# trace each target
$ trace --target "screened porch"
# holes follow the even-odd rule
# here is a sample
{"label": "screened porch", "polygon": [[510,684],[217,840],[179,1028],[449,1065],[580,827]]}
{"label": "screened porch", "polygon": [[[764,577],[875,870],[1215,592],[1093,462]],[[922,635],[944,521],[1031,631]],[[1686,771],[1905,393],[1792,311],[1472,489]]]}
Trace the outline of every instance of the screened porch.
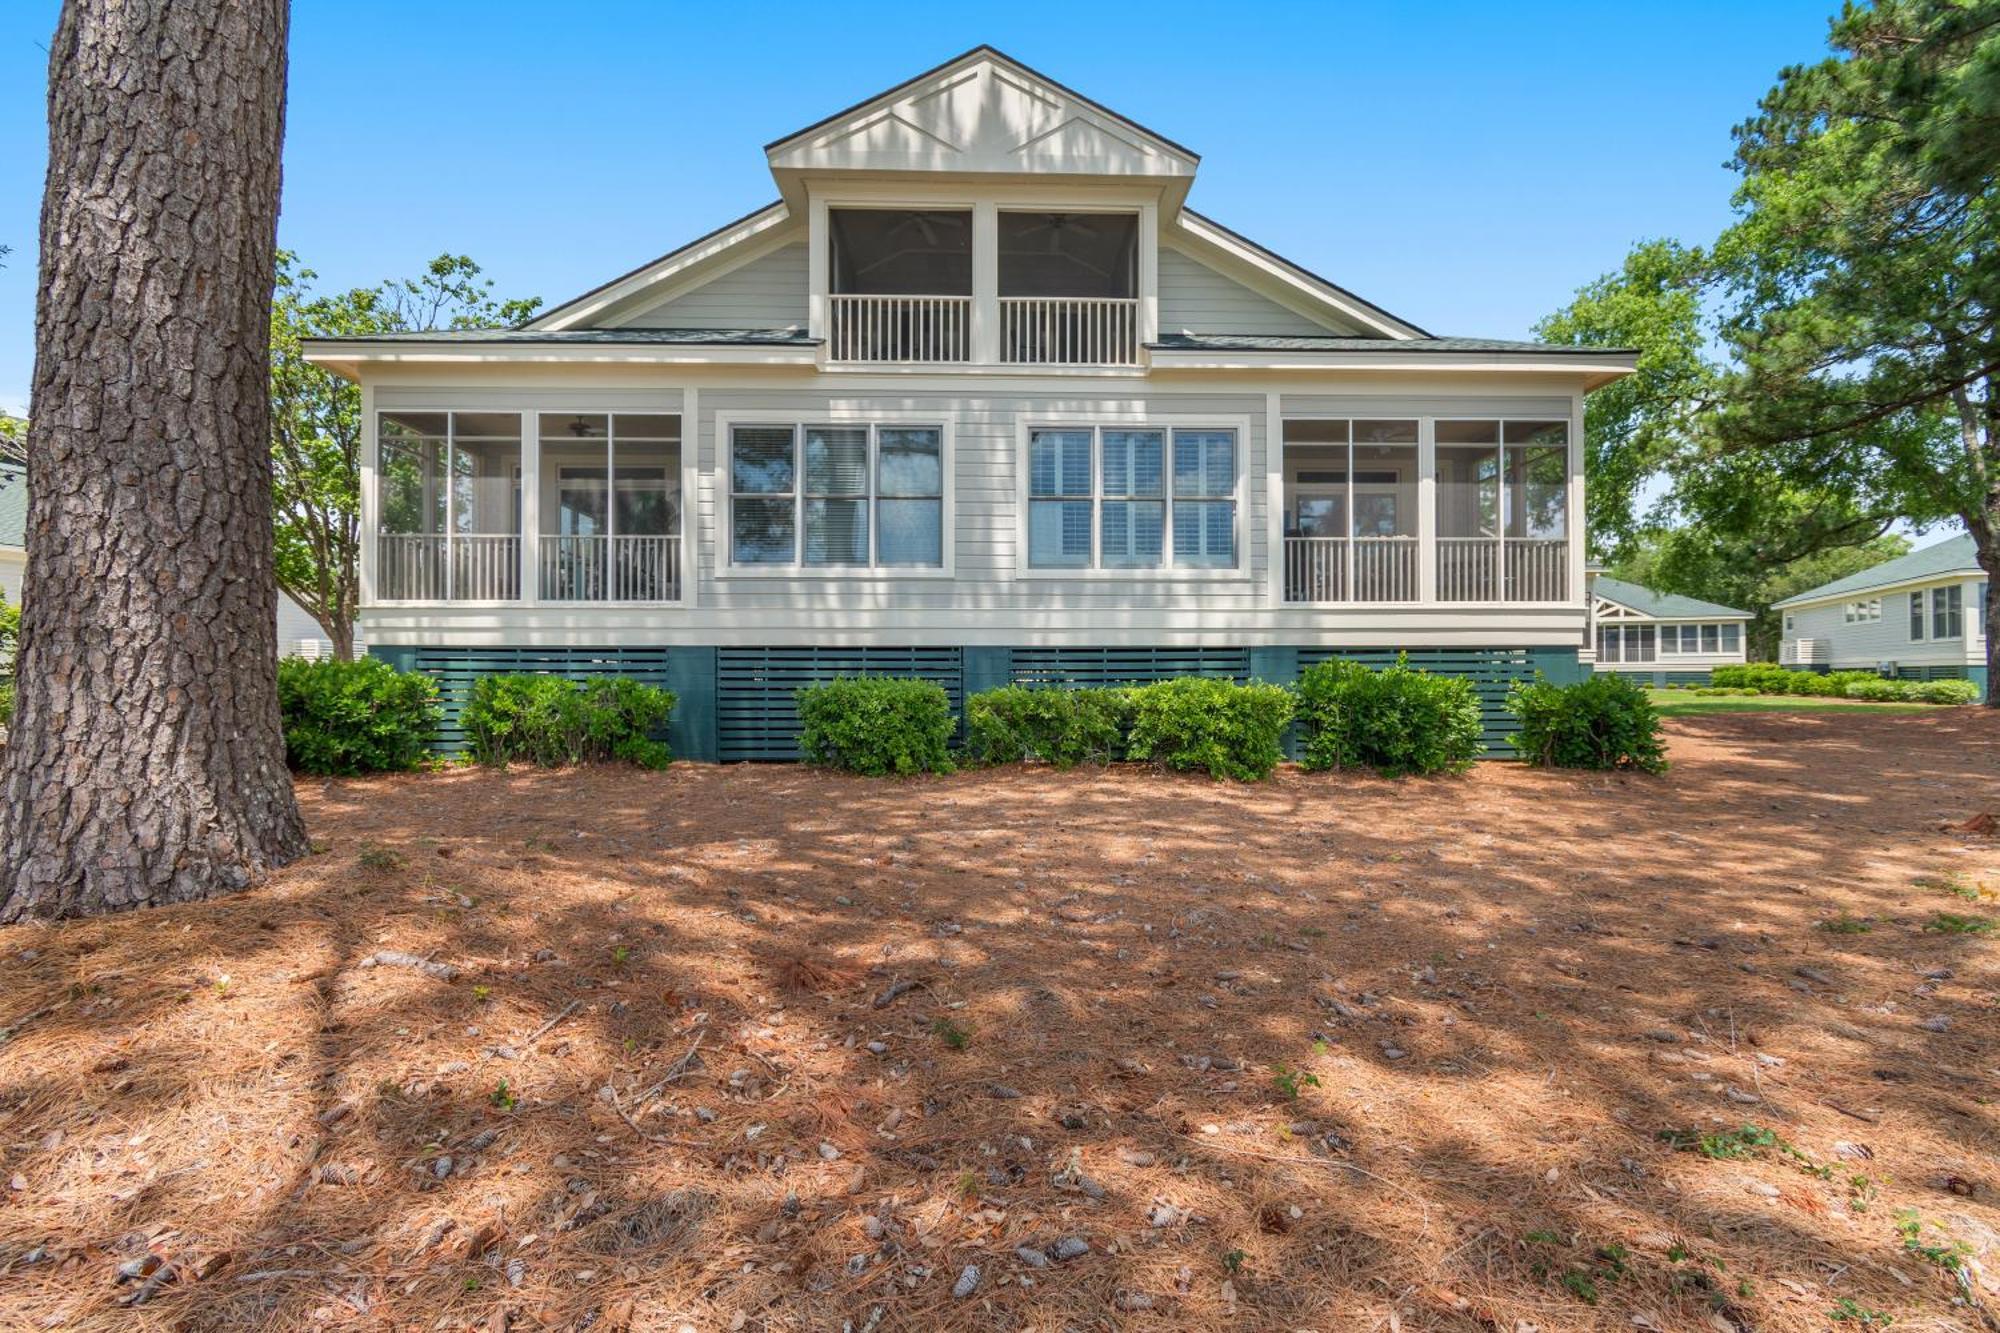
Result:
{"label": "screened porch", "polygon": [[640,413],[504,413],[454,412],[382,412],[378,419],[376,597],[385,601],[449,602],[670,603],[682,599],[680,421],[677,415]]}

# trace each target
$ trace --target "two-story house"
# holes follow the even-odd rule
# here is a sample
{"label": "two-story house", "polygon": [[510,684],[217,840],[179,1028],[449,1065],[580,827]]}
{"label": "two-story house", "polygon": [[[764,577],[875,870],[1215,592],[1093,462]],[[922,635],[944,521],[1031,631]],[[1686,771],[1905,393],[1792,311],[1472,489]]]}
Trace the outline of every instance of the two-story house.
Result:
{"label": "two-story house", "polygon": [[1628,352],[1433,335],[1187,207],[1195,153],[984,46],[766,147],[779,199],[514,329],[312,341],[312,358],[361,384],[369,430],[363,461],[363,631],[373,653],[441,676],[452,699],[473,675],[496,670],[635,673],[680,692],[672,739],[682,756],[730,760],[793,755],[795,687],[840,672],[880,671],[937,678],[955,697],[1010,680],[1057,685],[1202,673],[1282,681],[1329,655],[1414,662],[1476,678],[1495,716],[1507,681],[1535,672],[1574,679],[1586,624],[1581,437],[1585,394],[1633,368]]}

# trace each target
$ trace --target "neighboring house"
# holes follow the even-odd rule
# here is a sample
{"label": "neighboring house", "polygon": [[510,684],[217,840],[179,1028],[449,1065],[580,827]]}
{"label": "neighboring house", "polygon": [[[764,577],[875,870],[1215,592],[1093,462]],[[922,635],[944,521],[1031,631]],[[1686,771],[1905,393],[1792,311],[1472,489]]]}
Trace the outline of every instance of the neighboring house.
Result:
{"label": "neighboring house", "polygon": [[1783,617],[1780,659],[1784,665],[1831,670],[1868,669],[1912,679],[1971,679],[1984,691],[1987,677],[1984,613],[1986,577],[1977,562],[1970,534],[1940,542],[1776,603]]}
{"label": "neighboring house", "polygon": [[26,564],[25,533],[27,514],[27,490],[25,469],[17,464],[0,463],[0,590],[9,605],[19,606]]}
{"label": "neighboring house", "polygon": [[1326,656],[1411,661],[1476,679],[1497,727],[1506,682],[1536,671],[1575,679],[1584,632],[1582,425],[1585,394],[1632,371],[1631,352],[1432,335],[1186,207],[1195,153],[984,46],[765,148],[780,199],[513,329],[312,339],[307,354],[364,389],[362,624],[375,654],[440,675],[454,704],[473,675],[499,669],[632,674],[674,687],[676,752],[699,759],[795,756],[794,689],[839,672],[889,672],[935,678],[954,698],[1009,680],[1048,685],[1200,674],[1285,681]]}
{"label": "neighboring house", "polygon": [[1595,654],[1594,669],[1644,677],[1652,684],[1706,684],[1714,668],[1745,663],[1748,627],[1754,613],[1680,595],[1657,593],[1643,586],[1595,574],[1590,585]]}
{"label": "neighboring house", "polygon": [[[19,606],[26,565],[25,532],[27,513],[27,487],[25,470],[14,464],[0,464],[0,586],[9,604]],[[314,618],[281,592],[276,607],[279,655],[317,657],[331,652],[331,644]]]}

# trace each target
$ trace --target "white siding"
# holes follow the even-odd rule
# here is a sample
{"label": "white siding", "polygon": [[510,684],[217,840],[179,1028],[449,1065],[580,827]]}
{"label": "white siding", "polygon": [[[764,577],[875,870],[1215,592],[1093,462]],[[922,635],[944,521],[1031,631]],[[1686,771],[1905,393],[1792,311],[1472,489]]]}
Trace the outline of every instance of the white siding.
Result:
{"label": "white siding", "polygon": [[25,550],[20,548],[0,548],[0,589],[9,604],[19,606],[26,561]]}
{"label": "white siding", "polygon": [[1284,335],[1352,334],[1355,330],[1318,323],[1177,251],[1162,248],[1158,256],[1159,326],[1163,333],[1185,332]]}
{"label": "white siding", "polygon": [[[1056,393],[998,382],[974,387],[886,389],[700,387],[691,432],[694,473],[688,504],[692,577],[685,607],[622,610],[604,607],[375,607],[364,612],[364,627],[375,644],[990,644],[1105,645],[1578,646],[1582,636],[1582,604],[1541,608],[1306,607],[1275,604],[1268,576],[1269,519],[1268,394],[1079,384]],[[953,517],[946,533],[955,564],[954,576],[844,575],[829,577],[743,576],[718,567],[727,550],[716,425],[723,418],[808,422],[842,412],[953,426]],[[1106,413],[1201,419],[1248,427],[1240,450],[1244,474],[1238,525],[1243,567],[1226,575],[1200,573],[1080,578],[1021,576],[1019,476],[1022,422],[1101,421]],[[376,406],[684,411],[679,387],[604,390],[382,386],[374,390]],[[1279,405],[1285,414],[1385,415],[1571,415],[1572,396],[1425,393],[1287,395]]]}
{"label": "white siding", "polygon": [[763,329],[805,325],[808,321],[808,248],[802,241],[784,246],[729,271],[696,288],[662,302],[617,317],[609,322],[616,327],[747,328]]}
{"label": "white siding", "polygon": [[[1802,639],[1819,640],[1826,648],[1819,660],[1837,669],[1872,669],[1880,662],[1893,661],[1901,665],[1983,665],[1985,650],[1977,595],[1980,579],[1941,579],[1920,586],[1925,598],[1925,639],[1913,640],[1909,633],[1908,587],[1863,592],[1842,600],[1787,609],[1780,613],[1790,618],[1791,628],[1782,634],[1787,645]],[[1931,626],[1929,602],[1931,588],[1962,582],[1965,636],[1940,641],[1928,637]],[[1883,602],[1881,620],[1848,624],[1844,607],[1850,601],[1878,598]]]}

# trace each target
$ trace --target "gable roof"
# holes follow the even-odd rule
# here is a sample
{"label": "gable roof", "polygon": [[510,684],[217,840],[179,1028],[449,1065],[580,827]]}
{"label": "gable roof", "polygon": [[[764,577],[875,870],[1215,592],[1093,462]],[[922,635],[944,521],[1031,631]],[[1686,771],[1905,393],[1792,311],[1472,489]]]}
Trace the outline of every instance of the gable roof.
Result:
{"label": "gable roof", "polygon": [[1192,164],[1200,162],[1199,154],[1013,58],[984,42],[898,84],[765,145],[767,156],[801,139],[866,114],[880,104],[893,102],[921,85],[942,78],[978,61],[991,61],[1035,81],[1183,157]]}
{"label": "gable roof", "polygon": [[1704,618],[1752,620],[1754,613],[1678,594],[1657,592],[1641,585],[1600,575],[1591,582],[1592,594],[1657,620]]}
{"label": "gable roof", "polygon": [[1977,575],[1983,572],[1977,562],[1975,542],[1970,534],[1962,534],[1774,603],[1774,607],[1783,607],[1955,574]]}
{"label": "gable roof", "polygon": [[25,546],[25,530],[27,515],[27,481],[25,469],[16,464],[0,464],[0,548],[20,548]]}

